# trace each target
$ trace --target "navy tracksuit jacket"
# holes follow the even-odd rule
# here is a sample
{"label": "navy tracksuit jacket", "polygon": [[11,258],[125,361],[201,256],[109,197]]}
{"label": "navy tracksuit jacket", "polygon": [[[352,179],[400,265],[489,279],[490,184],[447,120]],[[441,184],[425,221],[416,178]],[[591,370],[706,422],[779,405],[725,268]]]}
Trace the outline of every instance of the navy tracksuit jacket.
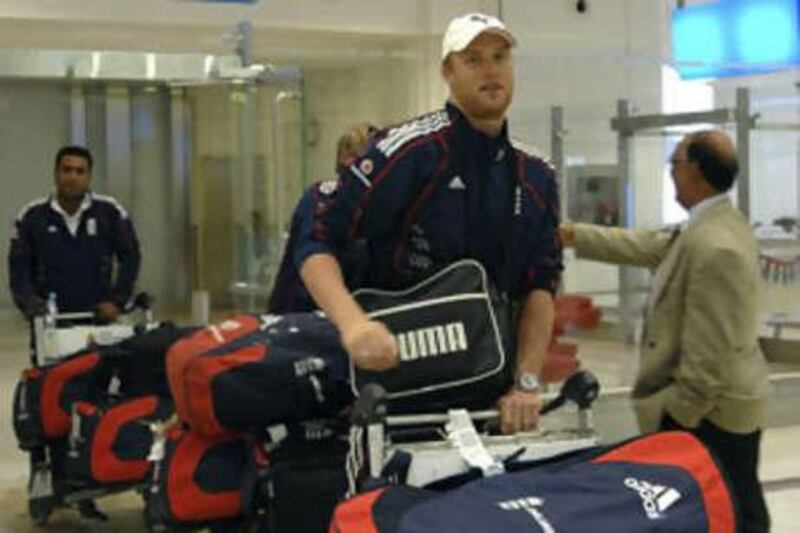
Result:
{"label": "navy tracksuit jacket", "polygon": [[[10,285],[15,303],[27,315],[49,297],[50,292],[56,293],[59,312],[90,311],[101,301],[112,301],[121,307],[130,299],[140,266],[139,244],[132,224],[125,210],[111,197],[90,193],[90,205],[81,215],[76,235],[71,234],[62,214],[52,208],[50,197],[32,202],[22,209],[16,221],[8,258]],[[113,278],[115,257],[118,263],[115,280]]]}
{"label": "navy tracksuit jacket", "polygon": [[444,109],[381,131],[352,165],[341,173],[339,181],[311,187],[298,205],[286,254],[270,304],[270,312],[304,311],[315,308],[296,273],[304,260],[314,253],[331,253],[340,260],[349,288],[368,287],[395,289],[408,287],[454,261],[474,257],[485,266],[494,285],[512,299],[520,299],[536,288],[555,292],[562,267],[561,246],[557,239],[558,215],[557,186],[552,168],[536,155],[510,141],[505,127],[500,137],[493,140],[474,129],[456,107],[449,104]]}

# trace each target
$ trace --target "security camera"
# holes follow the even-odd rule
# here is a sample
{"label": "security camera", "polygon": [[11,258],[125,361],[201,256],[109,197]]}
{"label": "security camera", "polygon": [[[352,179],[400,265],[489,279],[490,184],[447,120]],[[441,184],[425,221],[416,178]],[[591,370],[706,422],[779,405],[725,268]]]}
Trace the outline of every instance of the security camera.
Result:
{"label": "security camera", "polygon": [[587,0],[578,0],[576,3],[576,8],[577,12],[581,13],[585,13],[588,9],[588,4]]}

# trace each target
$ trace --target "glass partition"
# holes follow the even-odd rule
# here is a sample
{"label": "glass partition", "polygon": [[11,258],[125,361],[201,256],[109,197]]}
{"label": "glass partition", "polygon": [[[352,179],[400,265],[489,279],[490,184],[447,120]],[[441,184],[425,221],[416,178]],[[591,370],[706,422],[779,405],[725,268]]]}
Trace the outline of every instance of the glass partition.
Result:
{"label": "glass partition", "polygon": [[196,255],[196,289],[209,292],[214,310],[263,309],[281,255],[292,209],[303,189],[302,99],[298,84],[274,84],[238,83],[189,88],[186,92],[192,121],[191,196],[191,219]]}

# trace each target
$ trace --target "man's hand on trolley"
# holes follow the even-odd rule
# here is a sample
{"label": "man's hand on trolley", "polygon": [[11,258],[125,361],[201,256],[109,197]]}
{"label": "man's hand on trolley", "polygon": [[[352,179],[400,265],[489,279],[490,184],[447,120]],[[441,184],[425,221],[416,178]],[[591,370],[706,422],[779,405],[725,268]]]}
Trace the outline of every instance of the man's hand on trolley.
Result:
{"label": "man's hand on trolley", "polygon": [[399,362],[397,346],[394,338],[383,323],[372,320],[360,320],[342,330],[341,336],[343,344],[355,365],[361,369],[375,371],[384,371],[395,367]]}
{"label": "man's hand on trolley", "polygon": [[47,305],[45,300],[37,296],[33,296],[26,304],[25,309],[25,315],[29,320],[33,320],[37,316],[41,316],[47,314]]}
{"label": "man's hand on trolley", "polygon": [[535,429],[538,425],[539,413],[541,406],[541,401],[538,392],[531,392],[519,390],[514,388],[501,397],[498,402],[500,413],[501,431],[505,434],[512,434],[521,431],[527,431]]}
{"label": "man's hand on trolley", "polygon": [[120,308],[118,307],[116,303],[109,301],[104,301],[97,304],[95,312],[99,320],[104,323],[109,323],[114,322],[121,312]]}

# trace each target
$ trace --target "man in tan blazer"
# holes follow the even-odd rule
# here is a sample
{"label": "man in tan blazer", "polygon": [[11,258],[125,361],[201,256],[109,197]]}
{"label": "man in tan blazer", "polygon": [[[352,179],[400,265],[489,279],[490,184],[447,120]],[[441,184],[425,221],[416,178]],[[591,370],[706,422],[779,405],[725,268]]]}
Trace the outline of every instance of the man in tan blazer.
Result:
{"label": "man in tan blazer", "polygon": [[746,218],[733,207],[726,193],[731,188],[737,171],[736,154],[731,140],[721,131],[704,131],[688,135],[675,149],[670,161],[678,201],[690,214],[684,228],[669,232],[612,228],[583,224],[566,224],[559,230],[564,246],[574,246],[577,256],[600,261],[656,269],[647,306],[645,328],[642,336],[640,368],[633,391],[633,406],[642,432],[684,428],[696,434],[717,456],[729,474],[742,511],[746,531],[769,531],[769,518],[756,474],[767,387],[767,369],[757,344],[757,298],[760,278],[756,240]]}

